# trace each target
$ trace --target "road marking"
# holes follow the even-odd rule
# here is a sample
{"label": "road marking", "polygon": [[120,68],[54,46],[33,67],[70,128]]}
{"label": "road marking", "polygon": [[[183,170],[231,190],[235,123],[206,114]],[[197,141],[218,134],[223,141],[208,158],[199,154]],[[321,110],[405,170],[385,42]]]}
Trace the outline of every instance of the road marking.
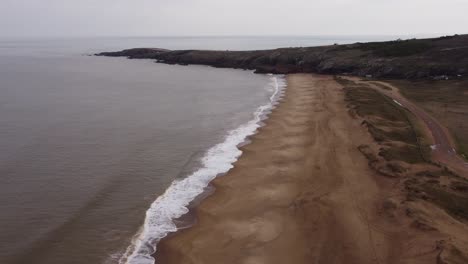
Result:
{"label": "road marking", "polygon": [[[454,158],[457,158],[456,163],[464,167],[464,168],[468,168],[468,162],[460,161],[456,150],[452,147],[450,143],[446,142],[447,140],[447,136],[445,132],[441,126],[436,122],[438,121],[434,119],[428,114],[410,102],[408,101],[403,101],[405,105],[404,105],[397,100],[393,98],[391,93],[382,92],[386,95],[392,99],[395,104],[408,110],[418,117],[422,121],[423,121],[433,136],[436,142],[441,141],[439,144],[435,144],[430,146],[431,150],[447,156],[451,161],[455,161]],[[444,150],[448,152],[445,154]],[[377,86],[373,88],[378,88]],[[443,163],[445,162],[439,161]]]}
{"label": "road marking", "polygon": [[398,100],[393,99],[394,102],[400,106],[403,107],[403,105],[397,101]]}

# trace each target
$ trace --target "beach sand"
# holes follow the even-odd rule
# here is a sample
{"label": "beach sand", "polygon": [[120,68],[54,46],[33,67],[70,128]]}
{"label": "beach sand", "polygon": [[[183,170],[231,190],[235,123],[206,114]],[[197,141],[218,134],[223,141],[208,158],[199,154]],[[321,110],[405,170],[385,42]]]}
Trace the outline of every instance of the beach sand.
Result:
{"label": "beach sand", "polygon": [[408,227],[405,217],[391,211],[400,205],[392,200],[402,196],[400,189],[393,187],[394,181],[378,175],[369,168],[367,159],[356,148],[363,143],[372,146],[373,141],[359,119],[349,116],[341,86],[330,76],[298,74],[287,76],[288,87],[282,100],[256,135],[251,138],[252,143],[242,147],[243,153],[233,169],[212,182],[217,190],[194,209],[198,220],[193,227],[178,232],[161,241],[158,245],[155,263],[214,264],[244,263],[248,264],[267,263],[271,264],[280,263],[322,263],[326,264],[341,263],[434,263],[439,253],[432,233],[428,234]]}

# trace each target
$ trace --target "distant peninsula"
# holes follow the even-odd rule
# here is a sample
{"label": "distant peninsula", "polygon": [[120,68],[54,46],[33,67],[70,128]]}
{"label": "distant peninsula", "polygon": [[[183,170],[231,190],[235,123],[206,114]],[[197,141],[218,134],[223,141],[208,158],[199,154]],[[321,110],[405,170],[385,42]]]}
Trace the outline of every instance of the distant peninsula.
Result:
{"label": "distant peninsula", "polygon": [[277,74],[306,73],[335,74],[400,79],[438,79],[461,78],[468,74],[468,35],[453,35],[427,39],[415,39],[360,43],[311,47],[282,48],[269,50],[237,51],[222,50],[171,50],[155,48],[136,48],[113,52],[103,52],[95,55],[99,56],[126,57],[133,59],[153,59],[160,63],[186,65],[192,64],[205,65],[222,68],[235,68],[253,70],[257,73],[273,73]]}

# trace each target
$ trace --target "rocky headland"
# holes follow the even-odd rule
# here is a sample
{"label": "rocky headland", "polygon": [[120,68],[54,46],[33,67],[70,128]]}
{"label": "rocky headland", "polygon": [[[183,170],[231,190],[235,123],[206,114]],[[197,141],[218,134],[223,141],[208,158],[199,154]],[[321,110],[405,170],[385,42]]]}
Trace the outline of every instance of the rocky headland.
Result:
{"label": "rocky headland", "polygon": [[160,63],[187,65],[192,64],[206,65],[223,68],[235,68],[253,70],[257,73],[275,73],[279,74],[302,73],[340,74],[344,75],[367,76],[382,78],[411,79],[438,79],[461,78],[468,73],[468,35],[454,35],[428,39],[419,39],[399,40],[383,42],[356,43],[352,44],[309,47],[284,48],[269,50],[239,51],[219,50],[172,50],[153,48],[136,48],[113,52],[103,52],[95,55],[101,56],[126,57],[133,59],[153,59]]}

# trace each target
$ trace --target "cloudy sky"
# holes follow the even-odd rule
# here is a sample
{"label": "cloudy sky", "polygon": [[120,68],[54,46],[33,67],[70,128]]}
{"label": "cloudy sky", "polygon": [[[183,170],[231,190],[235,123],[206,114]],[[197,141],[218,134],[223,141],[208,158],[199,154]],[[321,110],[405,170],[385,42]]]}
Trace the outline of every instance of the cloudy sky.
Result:
{"label": "cloudy sky", "polygon": [[468,33],[468,0],[100,0],[99,0],[0,0],[0,36],[157,36],[204,35],[356,35],[396,35]]}

